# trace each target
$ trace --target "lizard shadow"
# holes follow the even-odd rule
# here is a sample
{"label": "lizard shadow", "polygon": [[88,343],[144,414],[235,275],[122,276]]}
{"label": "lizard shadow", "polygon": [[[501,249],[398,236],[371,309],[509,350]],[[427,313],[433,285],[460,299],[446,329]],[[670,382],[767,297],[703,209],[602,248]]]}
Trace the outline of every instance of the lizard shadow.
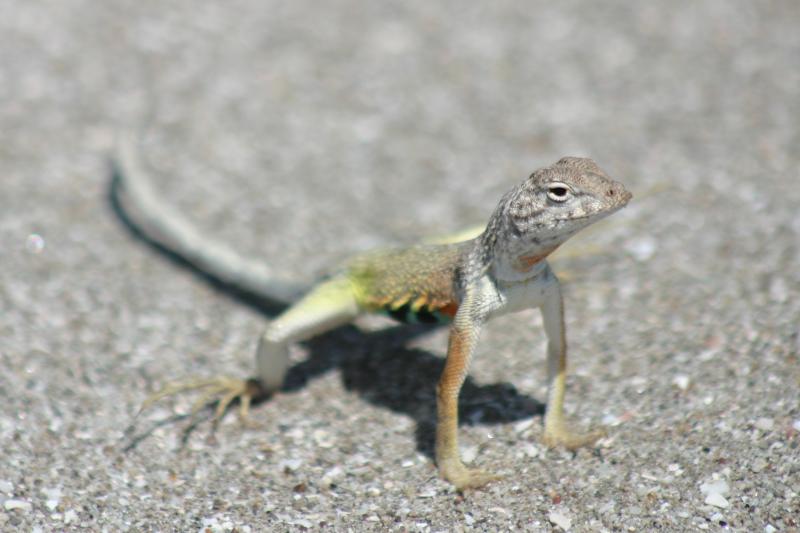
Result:
{"label": "lizard shadow", "polygon": [[[399,325],[375,332],[364,332],[353,326],[340,328],[305,343],[309,351],[307,359],[290,368],[282,392],[297,391],[311,379],[335,368],[341,372],[343,384],[348,390],[356,392],[369,403],[412,417],[416,424],[415,434],[417,450],[432,458],[434,450],[436,415],[436,386],[445,364],[444,358],[418,348],[409,348],[403,345],[416,337],[430,332],[438,326]],[[543,414],[545,406],[542,402],[522,393],[511,383],[479,384],[468,375],[461,390],[459,401],[459,425],[491,425],[508,423]]]}
{"label": "lizard shadow", "polygon": [[[365,332],[352,325],[338,328],[303,343],[308,349],[308,358],[289,369],[282,392],[289,393],[302,389],[311,379],[337,368],[341,371],[345,387],[358,393],[371,403],[411,417],[417,423],[415,432],[418,451],[430,457],[434,455],[436,407],[436,385],[444,367],[444,358],[416,348],[405,348],[403,344],[440,326],[432,325],[400,325],[373,332]],[[510,383],[479,385],[468,375],[461,390],[459,405],[460,425],[504,424],[544,413],[544,404],[520,392]],[[262,298],[223,281],[204,271],[141,231],[123,209],[118,197],[119,176],[113,169],[107,196],[112,212],[131,235],[149,246],[171,262],[195,275],[221,293],[269,317],[278,314],[286,306]],[[191,418],[189,426],[185,428],[182,440],[185,445],[191,433],[197,429],[199,422],[193,415],[175,415],[154,424],[146,431],[133,435],[133,423],[126,433],[130,439],[125,451],[132,449],[159,427]],[[254,405],[268,403],[269,397],[254,401]],[[213,417],[213,404],[205,410]]]}

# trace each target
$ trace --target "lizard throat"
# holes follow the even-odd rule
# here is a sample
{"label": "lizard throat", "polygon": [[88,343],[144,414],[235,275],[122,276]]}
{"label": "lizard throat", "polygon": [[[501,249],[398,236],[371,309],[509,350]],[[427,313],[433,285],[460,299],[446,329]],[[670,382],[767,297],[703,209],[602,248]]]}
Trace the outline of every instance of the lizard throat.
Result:
{"label": "lizard throat", "polygon": [[531,254],[518,256],[512,263],[512,267],[516,272],[523,273],[528,273],[538,264],[554,251],[558,246],[557,244],[556,246],[548,247],[537,251]]}

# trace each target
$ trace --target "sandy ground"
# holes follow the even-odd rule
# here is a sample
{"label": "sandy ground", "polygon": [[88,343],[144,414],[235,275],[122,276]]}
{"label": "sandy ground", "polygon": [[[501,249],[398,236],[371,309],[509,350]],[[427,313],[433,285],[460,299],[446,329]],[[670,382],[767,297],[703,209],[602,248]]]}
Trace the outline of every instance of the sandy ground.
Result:
{"label": "sandy ground", "polygon": [[[0,267],[0,531],[295,531],[299,530],[494,531],[797,531],[800,526],[800,175],[800,5],[796,2],[499,2],[467,9],[462,2],[123,2],[3,2],[0,6]],[[461,449],[473,463],[505,475],[505,480],[463,496],[437,478],[431,456],[435,382],[442,366],[447,330],[404,329],[372,318],[295,348],[287,390],[253,409],[250,427],[242,427],[233,412],[213,431],[206,411],[195,421],[186,417],[196,398],[183,396],[157,404],[126,434],[141,401],[173,378],[251,374],[255,340],[271,313],[211,285],[131,236],[109,207],[107,155],[117,130],[148,127],[148,154],[164,196],[211,236],[269,262],[278,272],[310,280],[352,252],[415,240],[486,220],[500,195],[534,169],[569,154],[590,156],[637,194],[630,206],[582,238],[581,255],[557,263],[565,278],[571,361],[567,408],[577,426],[609,426],[597,450],[547,450],[539,443],[544,384],[544,338],[536,311],[500,318],[487,327],[462,398]]]}

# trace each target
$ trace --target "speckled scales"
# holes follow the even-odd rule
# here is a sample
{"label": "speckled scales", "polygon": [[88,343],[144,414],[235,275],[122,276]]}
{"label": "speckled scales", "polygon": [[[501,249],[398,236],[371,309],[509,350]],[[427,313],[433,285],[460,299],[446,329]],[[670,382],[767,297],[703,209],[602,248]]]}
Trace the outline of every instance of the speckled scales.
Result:
{"label": "speckled scales", "polygon": [[374,312],[385,311],[400,319],[405,318],[394,312],[404,308],[411,316],[422,313],[438,314],[448,317],[454,315],[458,305],[458,297],[456,289],[457,267],[472,245],[472,240],[460,243],[435,245],[418,245],[407,248],[381,250],[358,256],[347,265],[347,274],[352,283],[357,301],[363,309]]}

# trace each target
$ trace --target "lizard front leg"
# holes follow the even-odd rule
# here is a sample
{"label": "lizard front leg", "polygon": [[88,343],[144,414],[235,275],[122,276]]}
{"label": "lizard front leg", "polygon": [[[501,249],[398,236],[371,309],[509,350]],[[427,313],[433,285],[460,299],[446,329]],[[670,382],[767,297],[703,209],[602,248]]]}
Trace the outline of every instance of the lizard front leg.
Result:
{"label": "lizard front leg", "polygon": [[574,449],[592,444],[605,435],[605,431],[600,430],[582,434],[576,433],[569,429],[564,416],[564,404],[567,364],[567,347],[563,300],[558,280],[553,276],[553,283],[549,285],[545,293],[545,299],[541,306],[544,327],[548,340],[547,352],[548,382],[548,397],[545,415],[543,440],[546,445],[552,447],[562,445],[569,449]]}
{"label": "lizard front leg", "polygon": [[467,374],[469,363],[475,348],[484,319],[475,312],[474,298],[467,296],[460,306],[450,331],[447,356],[445,366],[437,387],[437,419],[435,453],[437,466],[442,477],[454,485],[457,490],[480,487],[500,477],[480,470],[468,469],[461,460],[458,445],[458,397]]}

